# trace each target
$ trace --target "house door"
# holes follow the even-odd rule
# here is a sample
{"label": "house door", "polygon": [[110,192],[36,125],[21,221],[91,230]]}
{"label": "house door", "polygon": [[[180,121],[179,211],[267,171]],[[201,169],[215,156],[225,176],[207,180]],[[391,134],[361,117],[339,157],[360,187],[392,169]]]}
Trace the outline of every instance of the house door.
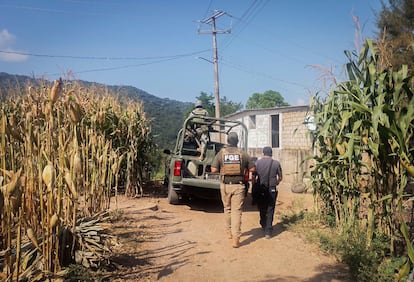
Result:
{"label": "house door", "polygon": [[272,115],[271,118],[271,138],[272,148],[279,148],[280,146],[280,134],[279,119],[279,115]]}

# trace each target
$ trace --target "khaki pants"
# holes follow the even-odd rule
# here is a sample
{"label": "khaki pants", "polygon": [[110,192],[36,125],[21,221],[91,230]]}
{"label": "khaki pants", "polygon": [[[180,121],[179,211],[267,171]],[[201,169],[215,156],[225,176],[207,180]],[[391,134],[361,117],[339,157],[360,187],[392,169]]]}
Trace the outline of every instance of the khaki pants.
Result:
{"label": "khaki pants", "polygon": [[242,209],[245,196],[244,191],[244,184],[227,184],[221,183],[220,188],[222,203],[223,201],[224,211],[225,227],[226,231],[231,233],[234,238],[240,238],[241,234],[241,225]]}

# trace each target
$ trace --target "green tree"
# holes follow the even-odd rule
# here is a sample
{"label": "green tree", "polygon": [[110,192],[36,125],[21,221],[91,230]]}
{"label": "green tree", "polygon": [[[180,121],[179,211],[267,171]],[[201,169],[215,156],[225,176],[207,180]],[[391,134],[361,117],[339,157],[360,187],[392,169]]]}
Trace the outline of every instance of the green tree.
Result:
{"label": "green tree", "polygon": [[271,90],[268,90],[263,93],[255,93],[250,97],[249,98],[246,104],[246,109],[272,108],[275,107],[289,106],[289,104],[287,103],[279,92]]}
{"label": "green tree", "polygon": [[414,62],[414,52],[413,48],[414,38],[414,1],[410,0],[388,0],[388,6],[383,1],[381,10],[378,15],[377,24],[379,31],[379,40],[384,61],[385,67],[393,66],[394,69],[399,69],[403,64],[408,65],[409,71],[411,74],[413,72]]}
{"label": "green tree", "polygon": [[236,112],[242,109],[243,107],[244,106],[240,103],[238,103],[228,100],[225,96],[221,98],[220,99],[220,117],[224,117],[231,114]]}

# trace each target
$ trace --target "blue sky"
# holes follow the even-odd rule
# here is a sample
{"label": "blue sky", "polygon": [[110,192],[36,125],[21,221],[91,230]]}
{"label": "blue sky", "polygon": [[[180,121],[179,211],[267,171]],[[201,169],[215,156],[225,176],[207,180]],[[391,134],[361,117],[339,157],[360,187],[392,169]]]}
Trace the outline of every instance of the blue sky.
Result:
{"label": "blue sky", "polygon": [[193,103],[201,92],[215,94],[212,35],[201,32],[211,30],[211,25],[200,24],[200,20],[210,17],[215,9],[227,13],[216,20],[217,30],[231,30],[231,33],[217,35],[220,96],[244,105],[252,94],[272,90],[279,92],[291,106],[308,104],[310,95],[326,89],[319,67],[331,70],[340,81],[344,79],[343,65],[346,61],[344,50],[356,50],[356,26],[352,16],[357,17],[360,24],[362,37],[376,37],[376,14],[381,6],[380,0],[206,0],[59,0],[1,0],[0,5],[0,72],[46,78],[52,80],[59,77],[84,80],[112,85],[128,85],[136,87],[158,97]]}

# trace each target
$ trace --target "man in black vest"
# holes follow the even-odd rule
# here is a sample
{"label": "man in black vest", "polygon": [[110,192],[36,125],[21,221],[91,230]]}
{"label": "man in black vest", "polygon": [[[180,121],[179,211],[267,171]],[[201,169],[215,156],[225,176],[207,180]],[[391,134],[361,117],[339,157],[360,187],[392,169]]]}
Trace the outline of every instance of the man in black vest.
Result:
{"label": "man in black vest", "polygon": [[273,225],[273,221],[277,196],[278,194],[277,186],[282,180],[282,169],[280,163],[276,160],[272,159],[273,152],[271,147],[263,147],[263,157],[256,161],[256,174],[259,176],[260,184],[264,184],[267,188],[268,192],[265,197],[257,201],[258,208],[260,213],[260,224],[265,233],[265,238],[270,239],[272,235]]}

